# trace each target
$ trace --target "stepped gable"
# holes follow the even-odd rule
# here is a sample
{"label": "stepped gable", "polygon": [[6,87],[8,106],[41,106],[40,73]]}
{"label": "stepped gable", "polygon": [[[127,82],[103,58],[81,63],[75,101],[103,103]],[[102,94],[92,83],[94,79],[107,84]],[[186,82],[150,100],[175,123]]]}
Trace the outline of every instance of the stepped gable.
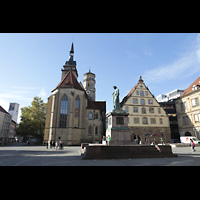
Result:
{"label": "stepped gable", "polygon": [[71,70],[64,76],[64,77],[54,90],[52,92],[58,88],[72,88],[81,90],[85,91],[82,87],[78,82],[74,75],[73,74]]}

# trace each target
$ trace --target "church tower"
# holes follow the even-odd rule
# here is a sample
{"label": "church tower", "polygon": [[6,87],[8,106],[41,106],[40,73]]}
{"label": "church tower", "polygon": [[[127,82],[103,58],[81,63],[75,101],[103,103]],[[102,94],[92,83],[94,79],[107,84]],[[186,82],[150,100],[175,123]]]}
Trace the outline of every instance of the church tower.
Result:
{"label": "church tower", "polygon": [[77,81],[78,75],[76,65],[76,61],[74,61],[74,47],[73,43],[72,43],[68,62],[67,60],[65,64],[62,69],[62,80],[58,84],[52,91],[51,96],[49,96],[46,114],[46,118],[44,136],[44,143],[50,144],[50,141],[56,142],[62,141],[66,145],[81,145],[81,143],[93,143],[102,141],[102,136],[105,135],[105,130],[106,122],[105,124],[106,102],[104,101],[95,101],[95,74],[91,73],[90,71],[84,75],[84,88],[82,84]]}
{"label": "church tower", "polygon": [[73,74],[76,78],[78,77],[78,73],[76,67],[76,61],[73,60],[74,54],[74,47],[72,42],[70,53],[69,51],[69,60],[67,61],[66,62],[64,66],[62,67],[65,69],[61,69],[62,73],[61,81],[63,79],[65,75],[70,71],[68,70],[71,70]]}
{"label": "church tower", "polygon": [[83,85],[90,100],[95,101],[96,97],[95,92],[96,94],[95,83],[96,83],[95,78],[95,74],[93,73],[89,70],[89,72],[84,74],[84,76]]}

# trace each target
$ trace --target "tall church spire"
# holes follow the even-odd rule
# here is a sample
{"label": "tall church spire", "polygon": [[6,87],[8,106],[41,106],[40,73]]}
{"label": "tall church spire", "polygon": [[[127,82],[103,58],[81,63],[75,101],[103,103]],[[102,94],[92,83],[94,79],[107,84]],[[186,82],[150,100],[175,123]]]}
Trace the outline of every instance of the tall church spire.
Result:
{"label": "tall church spire", "polygon": [[72,54],[73,55],[74,54],[74,50],[73,41],[72,43],[70,52],[70,56]]}
{"label": "tall church spire", "polygon": [[76,78],[78,77],[78,73],[76,67],[76,61],[73,60],[74,58],[73,59],[74,55],[74,46],[72,41],[71,49],[69,53],[69,60],[64,63],[66,64],[62,67],[65,68],[61,70],[62,72],[62,78],[60,79],[63,79],[65,75],[70,71],[68,70],[71,70]]}

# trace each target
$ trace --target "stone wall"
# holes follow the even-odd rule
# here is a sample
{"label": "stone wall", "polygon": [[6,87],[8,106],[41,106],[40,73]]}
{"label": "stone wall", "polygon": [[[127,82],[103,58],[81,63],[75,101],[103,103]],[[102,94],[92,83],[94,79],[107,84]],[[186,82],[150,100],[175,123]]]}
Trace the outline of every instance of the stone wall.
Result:
{"label": "stone wall", "polygon": [[[134,135],[139,136],[141,139],[141,143],[144,144],[150,143],[154,141],[154,142],[159,143],[161,143],[161,136],[163,132],[164,143],[169,143],[171,139],[171,132],[169,127],[162,127],[164,128],[158,127],[129,127],[131,132],[132,138],[133,136]],[[159,136],[155,137],[149,137],[154,134],[156,134]]]}

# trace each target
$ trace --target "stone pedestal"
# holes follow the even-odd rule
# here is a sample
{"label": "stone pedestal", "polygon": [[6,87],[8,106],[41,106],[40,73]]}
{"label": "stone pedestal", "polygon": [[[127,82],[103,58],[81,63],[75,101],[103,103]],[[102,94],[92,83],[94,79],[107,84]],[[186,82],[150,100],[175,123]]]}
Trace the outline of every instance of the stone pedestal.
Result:
{"label": "stone pedestal", "polygon": [[119,145],[130,144],[131,142],[131,135],[130,130],[128,127],[128,116],[129,114],[122,110],[113,110],[113,111],[107,114],[107,123],[106,137],[110,136],[111,138],[110,145]]}

